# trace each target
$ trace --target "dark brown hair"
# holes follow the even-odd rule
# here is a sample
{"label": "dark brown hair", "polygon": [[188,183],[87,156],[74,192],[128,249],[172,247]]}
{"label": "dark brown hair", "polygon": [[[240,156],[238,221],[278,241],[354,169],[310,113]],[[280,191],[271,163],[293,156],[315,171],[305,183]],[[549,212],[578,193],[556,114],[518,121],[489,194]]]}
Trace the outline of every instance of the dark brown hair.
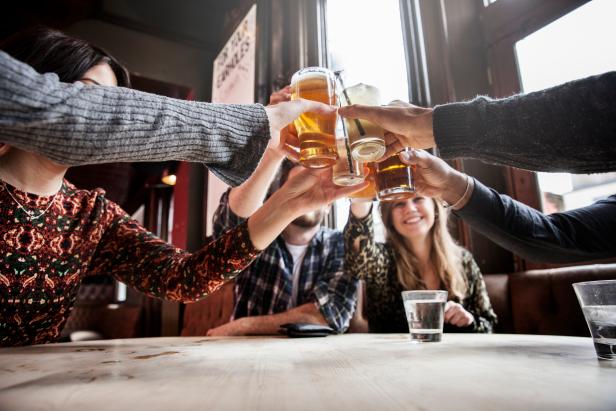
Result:
{"label": "dark brown hair", "polygon": [[57,30],[42,26],[37,26],[12,35],[0,45],[0,49],[18,60],[28,64],[40,73],[56,73],[62,82],[72,83],[81,79],[86,72],[93,67],[102,63],[106,63],[110,66],[116,77],[118,86],[123,87],[130,87],[130,79],[127,69],[116,59],[104,50],[83,40],[69,36]]}

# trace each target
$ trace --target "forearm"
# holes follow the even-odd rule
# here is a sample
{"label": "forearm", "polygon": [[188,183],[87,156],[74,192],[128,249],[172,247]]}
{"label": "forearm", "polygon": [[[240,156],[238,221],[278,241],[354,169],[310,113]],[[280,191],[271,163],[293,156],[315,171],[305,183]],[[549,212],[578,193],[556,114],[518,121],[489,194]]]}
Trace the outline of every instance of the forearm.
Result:
{"label": "forearm", "polygon": [[564,213],[557,213],[547,216],[540,212],[486,187],[475,181],[475,188],[468,204],[455,213],[479,232],[505,248],[529,260],[556,263],[577,262],[612,257],[616,254],[616,212],[616,197],[612,196],[590,206]]}
{"label": "forearm", "polygon": [[280,191],[276,191],[248,220],[248,228],[252,243],[257,249],[262,250],[266,248],[295,218],[302,214],[293,202],[283,197]]}
{"label": "forearm", "polygon": [[311,323],[315,324],[328,325],[327,322],[317,307],[314,303],[307,303],[284,312],[270,315],[249,317],[245,317],[239,320],[244,322],[242,327],[245,335],[262,335],[277,334],[281,325],[288,323]]}
{"label": "forearm", "polygon": [[259,105],[223,105],[184,101],[117,87],[86,86],[80,82],[72,84],[61,83],[55,74],[40,75],[28,66],[0,52],[0,140],[4,143],[41,154],[60,164],[73,165],[127,161],[149,161],[178,160],[204,162],[219,176],[232,185],[237,185],[246,179],[256,167],[269,141],[269,123],[264,108]]}
{"label": "forearm", "polygon": [[270,150],[266,150],[261,161],[251,176],[245,182],[231,190],[229,194],[229,206],[235,215],[246,218],[252,215],[263,203],[266,194],[281,163],[284,158]]}
{"label": "forearm", "polygon": [[126,220],[107,232],[100,241],[95,255],[90,263],[88,275],[102,274],[111,275],[120,281],[130,285],[151,296],[172,300],[186,302],[199,300],[218,288],[227,280],[238,274],[250,264],[259,253],[251,244],[247,228],[245,223],[227,232],[220,238],[207,244],[199,250],[193,253],[177,248],[155,236],[133,221]]}
{"label": "forearm", "polygon": [[545,90],[500,100],[479,97],[469,102],[447,104],[435,107],[433,122],[435,141],[443,158],[465,157],[475,158],[489,162],[540,171],[565,171],[577,173],[592,173],[616,170],[616,71],[568,83]]}

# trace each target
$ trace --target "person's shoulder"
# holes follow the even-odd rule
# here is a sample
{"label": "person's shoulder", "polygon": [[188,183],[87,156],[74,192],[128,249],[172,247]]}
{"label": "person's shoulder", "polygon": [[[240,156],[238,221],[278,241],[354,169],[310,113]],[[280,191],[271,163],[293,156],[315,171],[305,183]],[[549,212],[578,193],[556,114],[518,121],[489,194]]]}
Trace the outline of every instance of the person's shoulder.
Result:
{"label": "person's shoulder", "polygon": [[73,199],[95,201],[106,201],[106,194],[105,190],[101,188],[89,189],[82,189],[77,187],[71,183],[67,180],[64,180],[64,195],[68,197]]}
{"label": "person's shoulder", "polygon": [[103,188],[87,189],[82,189],[77,187],[65,179],[63,191],[65,203],[65,208],[69,202],[74,209],[78,209],[84,212],[93,212],[97,210],[112,214],[118,216],[125,216],[126,214],[120,206],[106,197],[106,192]]}
{"label": "person's shoulder", "polygon": [[475,265],[476,265],[473,254],[470,251],[463,247],[460,247],[460,253],[461,251],[460,260],[462,265],[465,270],[467,271]]}

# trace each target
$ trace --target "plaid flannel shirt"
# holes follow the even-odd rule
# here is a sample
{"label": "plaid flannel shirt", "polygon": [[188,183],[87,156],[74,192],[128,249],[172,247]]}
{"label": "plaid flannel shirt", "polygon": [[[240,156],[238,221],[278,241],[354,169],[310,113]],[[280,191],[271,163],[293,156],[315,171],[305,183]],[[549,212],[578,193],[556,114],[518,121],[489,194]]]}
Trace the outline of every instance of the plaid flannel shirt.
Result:
{"label": "plaid flannel shirt", "polygon": [[[316,304],[324,318],[333,329],[340,333],[344,332],[348,327],[356,306],[357,298],[357,281],[343,270],[344,260],[344,240],[341,232],[322,227],[310,242],[301,266],[297,300],[297,306],[312,302]],[[235,304],[233,318],[274,314],[291,309],[293,265],[292,257],[280,235],[251,265],[236,277],[235,290]],[[223,196],[214,216],[214,235],[217,237],[246,220],[231,211],[228,201],[229,189]]]}

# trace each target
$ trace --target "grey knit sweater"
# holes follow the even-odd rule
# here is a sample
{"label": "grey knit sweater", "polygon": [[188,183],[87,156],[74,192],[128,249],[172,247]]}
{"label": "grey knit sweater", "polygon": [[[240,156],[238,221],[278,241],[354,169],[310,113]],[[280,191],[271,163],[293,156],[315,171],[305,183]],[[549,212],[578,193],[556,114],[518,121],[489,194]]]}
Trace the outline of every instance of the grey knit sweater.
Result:
{"label": "grey knit sweater", "polygon": [[40,74],[0,50],[0,141],[25,150],[37,152],[61,164],[74,165],[110,162],[176,160],[203,162],[216,174],[231,185],[241,184],[254,171],[270,138],[268,121],[263,105],[236,105],[189,102],[117,87],[90,86],[79,82],[72,84],[61,83],[55,74]]}
{"label": "grey knit sweater", "polygon": [[[542,171],[566,171],[576,173],[608,172],[616,170],[616,71],[568,83],[544,91],[498,100],[481,97],[465,103],[455,103],[437,107],[434,114],[435,137],[442,155],[448,157],[471,157],[491,162]],[[470,202],[455,214],[462,218],[476,230],[505,248],[530,260],[555,263],[568,263],[616,257],[616,194],[600,200],[589,206],[565,212],[546,215],[476,182]]]}
{"label": "grey knit sweater", "polygon": [[468,102],[446,104],[435,108],[433,121],[435,138],[441,154],[444,158],[466,157],[538,171],[564,171],[574,173],[596,173],[616,170],[616,71],[563,84],[549,89],[499,100],[480,97]]}

